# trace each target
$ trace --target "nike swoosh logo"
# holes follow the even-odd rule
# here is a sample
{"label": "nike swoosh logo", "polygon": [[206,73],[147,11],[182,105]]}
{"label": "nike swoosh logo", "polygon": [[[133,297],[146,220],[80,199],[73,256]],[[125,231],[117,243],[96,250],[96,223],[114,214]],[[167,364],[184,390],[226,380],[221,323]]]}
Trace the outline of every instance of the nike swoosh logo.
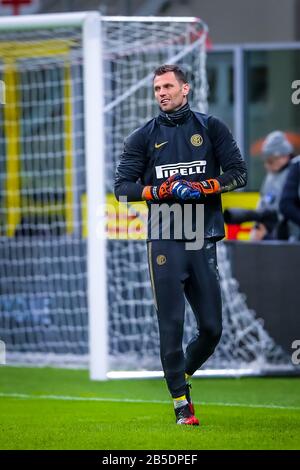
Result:
{"label": "nike swoosh logo", "polygon": [[159,144],[155,143],[155,148],[157,149],[164,145],[168,143],[168,141],[164,141],[166,142],[163,142]]}

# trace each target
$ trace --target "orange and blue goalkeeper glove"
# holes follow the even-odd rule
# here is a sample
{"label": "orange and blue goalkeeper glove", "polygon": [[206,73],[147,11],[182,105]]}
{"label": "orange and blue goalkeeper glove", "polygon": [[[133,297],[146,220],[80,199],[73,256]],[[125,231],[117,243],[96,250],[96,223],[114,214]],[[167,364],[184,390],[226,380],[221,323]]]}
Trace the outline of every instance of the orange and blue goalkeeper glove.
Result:
{"label": "orange and blue goalkeeper glove", "polygon": [[143,191],[142,196],[144,200],[154,200],[175,199],[180,200],[199,199],[203,195],[219,193],[221,188],[217,179],[210,179],[198,182],[190,182],[183,179],[181,175],[178,173],[170,177],[159,186],[146,186]]}
{"label": "orange and blue goalkeeper glove", "polygon": [[156,201],[168,199],[173,199],[174,197],[173,193],[172,192],[173,186],[175,182],[181,179],[181,175],[178,173],[174,175],[173,175],[166,180],[161,184],[158,186],[145,186],[142,193],[142,198],[145,200],[152,200]]}
{"label": "orange and blue goalkeeper glove", "polygon": [[172,193],[175,199],[180,200],[184,200],[197,199],[201,196],[198,189],[194,189],[191,185],[191,183],[185,180],[178,180],[180,181],[175,181],[172,186]]}
{"label": "orange and blue goalkeeper glove", "polygon": [[199,193],[197,198],[200,198],[201,194],[205,195],[214,194],[221,192],[221,186],[218,180],[216,179],[208,179],[198,182],[188,182],[188,184],[193,190],[197,190]]}

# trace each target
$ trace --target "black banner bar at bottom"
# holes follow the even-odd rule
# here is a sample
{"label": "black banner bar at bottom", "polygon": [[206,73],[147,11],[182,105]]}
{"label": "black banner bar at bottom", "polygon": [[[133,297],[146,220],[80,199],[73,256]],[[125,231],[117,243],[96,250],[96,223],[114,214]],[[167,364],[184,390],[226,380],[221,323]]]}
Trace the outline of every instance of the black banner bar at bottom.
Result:
{"label": "black banner bar at bottom", "polygon": [[275,458],[278,460],[284,459],[286,463],[287,457],[300,458],[300,453],[298,450],[292,451],[285,451],[273,450],[269,451],[253,450],[189,450],[187,451],[169,450],[90,450],[92,451],[72,450],[61,451],[55,450],[15,451],[11,450],[3,451],[0,451],[0,457],[1,467],[4,462],[11,464],[24,464],[28,463],[32,464],[37,463],[39,466],[44,463],[50,466],[53,464],[61,463],[81,465],[80,464],[97,467],[102,466],[120,465],[129,468],[135,468],[147,465],[197,465],[207,463],[211,464],[213,460],[220,461],[239,461],[247,456],[249,463],[261,462]]}

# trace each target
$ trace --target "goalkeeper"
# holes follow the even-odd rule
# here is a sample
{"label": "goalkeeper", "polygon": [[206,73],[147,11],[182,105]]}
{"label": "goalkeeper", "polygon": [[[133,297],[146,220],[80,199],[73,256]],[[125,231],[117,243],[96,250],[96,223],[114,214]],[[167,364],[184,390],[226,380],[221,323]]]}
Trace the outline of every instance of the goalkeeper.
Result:
{"label": "goalkeeper", "polygon": [[[155,70],[153,82],[154,94],[160,109],[159,114],[127,137],[117,170],[115,181],[115,194],[118,199],[126,196],[127,201],[146,200],[149,208],[147,248],[150,274],[159,328],[161,361],[168,388],[173,400],[177,424],[198,425],[190,394],[189,378],[213,353],[221,337],[222,325],[222,308],[216,254],[216,242],[225,236],[220,193],[242,187],[246,184],[247,176],[246,166],[234,139],[225,125],[215,117],[192,111],[188,103],[189,85],[182,69],[176,65],[163,65]],[[187,251],[184,236],[178,238],[174,220],[170,218],[170,239],[166,240],[159,229],[159,239],[151,237],[152,205],[172,204],[176,202],[183,208],[187,203],[193,207],[199,203],[204,205],[204,244],[202,249]],[[182,346],[185,306],[185,296],[190,304],[197,322],[197,331],[184,352]]]}

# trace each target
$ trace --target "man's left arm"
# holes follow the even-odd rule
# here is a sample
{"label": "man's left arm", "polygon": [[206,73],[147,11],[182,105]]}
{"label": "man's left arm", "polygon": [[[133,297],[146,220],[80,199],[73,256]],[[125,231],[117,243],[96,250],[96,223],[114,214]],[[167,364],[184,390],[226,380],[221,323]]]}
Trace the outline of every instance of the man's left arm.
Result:
{"label": "man's left arm", "polygon": [[216,177],[215,179],[219,184],[219,188],[217,192],[222,192],[220,193],[231,191],[245,186],[247,182],[247,167],[235,140],[226,125],[218,119],[212,116],[208,118],[209,133],[213,147],[214,155],[218,162],[223,172],[221,175]]}
{"label": "man's left arm", "polygon": [[[247,170],[246,165],[242,157],[239,149],[231,133],[225,124],[224,124],[218,119],[212,116],[208,117],[208,127],[210,139],[213,147],[213,154],[217,161],[218,166],[222,169],[223,173],[202,181],[189,183],[188,184],[192,189],[197,191],[197,195],[192,195],[192,198],[197,199],[203,195],[216,194],[231,191],[246,185],[247,181]],[[188,193],[187,197],[191,197]]]}

